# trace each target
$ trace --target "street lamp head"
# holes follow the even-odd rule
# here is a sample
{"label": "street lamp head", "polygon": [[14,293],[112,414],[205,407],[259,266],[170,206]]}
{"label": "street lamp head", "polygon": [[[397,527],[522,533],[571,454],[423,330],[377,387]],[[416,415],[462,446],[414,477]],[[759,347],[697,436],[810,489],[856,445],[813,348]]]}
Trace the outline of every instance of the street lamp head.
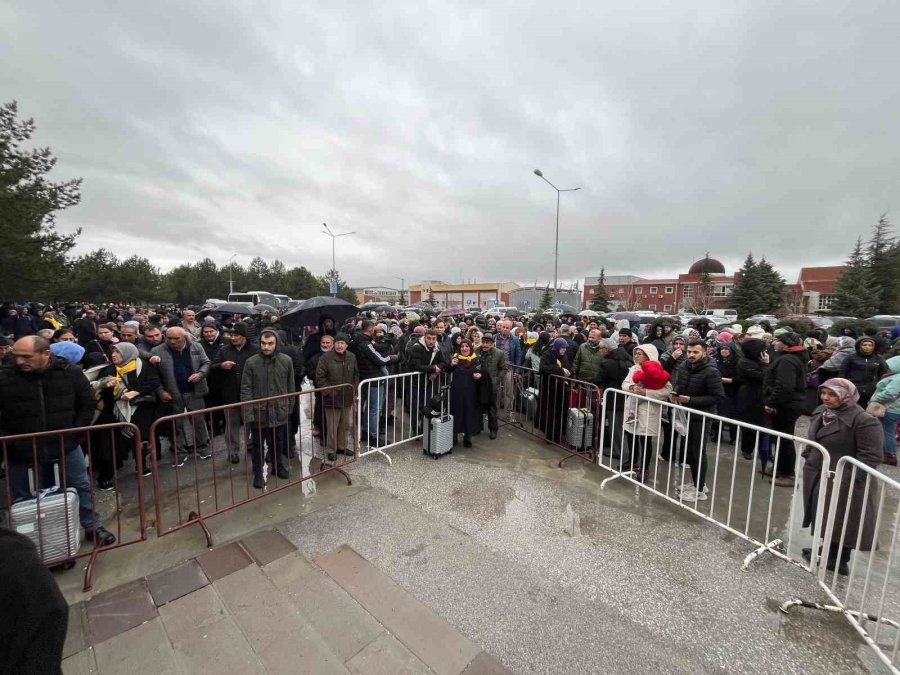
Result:
{"label": "street lamp head", "polygon": [[543,177],[543,173],[538,169],[534,169],[534,174],[540,177]]}

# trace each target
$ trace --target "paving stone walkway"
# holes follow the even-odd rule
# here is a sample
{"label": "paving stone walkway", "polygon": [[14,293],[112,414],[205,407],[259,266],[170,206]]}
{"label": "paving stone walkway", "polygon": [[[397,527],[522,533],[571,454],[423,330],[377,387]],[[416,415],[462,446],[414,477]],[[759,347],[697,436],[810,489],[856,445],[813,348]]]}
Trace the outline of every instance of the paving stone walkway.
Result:
{"label": "paving stone walkway", "polygon": [[508,672],[492,657],[346,545],[309,561],[276,530],[264,530],[241,540],[220,546],[173,568],[114,588],[72,606],[63,667],[65,675],[127,673],[312,673],[490,675]]}

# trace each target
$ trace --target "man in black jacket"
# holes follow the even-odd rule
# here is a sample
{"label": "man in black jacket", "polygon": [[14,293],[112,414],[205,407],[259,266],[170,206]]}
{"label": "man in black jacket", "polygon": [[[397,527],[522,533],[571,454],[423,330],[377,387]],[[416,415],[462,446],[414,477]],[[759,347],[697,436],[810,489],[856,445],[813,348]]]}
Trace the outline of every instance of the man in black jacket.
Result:
{"label": "man in black jacket", "polygon": [[[765,412],[772,416],[772,428],[785,434],[794,435],[796,423],[803,410],[805,401],[807,350],[802,346],[800,337],[797,333],[787,332],[777,336],[773,346],[778,355],[765,372],[763,384],[763,400]],[[777,451],[777,459],[773,478],[775,485],[789,487],[794,485],[795,473],[796,451],[792,440],[775,438],[773,452]]]}
{"label": "man in black jacket", "polygon": [[[219,350],[211,364],[210,369],[211,374],[221,374],[221,398],[223,404],[241,403],[241,380],[245,364],[250,357],[258,353],[258,349],[248,342],[246,325],[242,322],[237,322],[232,327],[225,330],[228,342]],[[242,444],[246,446],[248,439],[247,431],[243,427],[241,411],[239,407],[226,409],[226,444],[230,454],[230,461],[234,464],[239,463],[242,452]]]}
{"label": "man in black jacket", "polygon": [[[706,344],[698,339],[691,339],[687,347],[687,360],[677,367],[672,383],[673,391],[669,396],[670,401],[700,412],[716,413],[720,402],[724,399],[725,394],[720,372],[714,362],[706,354]],[[707,468],[706,441],[710,426],[714,422],[700,415],[689,415],[685,438],[686,446],[686,456],[694,482],[694,486],[680,486],[675,489],[680,490],[682,500],[686,502],[707,500],[705,480]]]}
{"label": "man in black jacket", "polygon": [[[384,445],[385,441],[383,430],[379,433],[379,419],[384,405],[385,381],[376,379],[388,376],[387,364],[395,363],[398,359],[397,355],[384,356],[376,350],[374,343],[374,333],[375,325],[373,321],[365,320],[352,340],[349,350],[356,355],[360,379],[363,384],[361,391],[360,404],[363,408],[361,417],[362,430],[368,438],[368,443],[374,447]],[[367,384],[365,380],[377,380]]]}
{"label": "man in black jacket", "polygon": [[[13,349],[14,366],[0,369],[0,435],[18,435],[90,426],[96,406],[94,391],[80,367],[52,356],[47,341],[37,336],[28,336],[15,342]],[[85,530],[85,538],[101,547],[115,543],[115,536],[104,528],[99,514],[95,513],[90,479],[81,446],[82,434],[71,434],[62,436],[65,450],[61,451],[60,437],[53,435],[37,440],[34,445],[28,440],[8,442],[8,477],[12,499],[27,499],[32,496],[28,474],[29,467],[34,470],[36,489],[54,486],[54,464],[59,464],[65,452],[65,486],[73,488],[78,492],[80,521]]]}
{"label": "man in black jacket", "polygon": [[428,330],[421,338],[409,345],[408,352],[408,368],[410,372],[419,373],[413,380],[411,387],[410,408],[411,423],[414,430],[418,430],[419,420],[419,409],[422,405],[439,391],[441,375],[448,370],[448,365],[445,361],[441,352],[437,345],[437,336],[434,330]]}

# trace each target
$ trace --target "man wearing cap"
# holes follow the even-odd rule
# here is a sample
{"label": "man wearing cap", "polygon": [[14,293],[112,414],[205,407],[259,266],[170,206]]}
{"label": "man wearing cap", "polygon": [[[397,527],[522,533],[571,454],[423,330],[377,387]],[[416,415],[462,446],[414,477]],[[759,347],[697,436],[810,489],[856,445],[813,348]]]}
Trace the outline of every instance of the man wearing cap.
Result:
{"label": "man wearing cap", "polygon": [[[802,413],[805,400],[808,353],[797,333],[779,330],[774,338],[774,346],[777,356],[772,364],[765,371],[763,383],[763,400],[765,412],[772,416],[772,428],[788,435],[794,435],[796,422]],[[794,485],[796,453],[793,441],[781,438],[774,441],[772,453],[778,448],[777,464],[774,469],[773,481],[775,485],[789,487]]]}
{"label": "man wearing cap", "polygon": [[337,459],[337,452],[352,457],[356,449],[349,447],[348,434],[352,424],[351,419],[356,389],[359,383],[359,372],[355,355],[348,351],[349,337],[342,332],[335,336],[333,349],[320,355],[316,368],[315,379],[316,388],[321,389],[349,384],[353,388],[341,387],[322,392],[322,404],[325,414],[327,430],[327,462],[334,463]]}
{"label": "man wearing cap", "polygon": [[259,352],[247,359],[241,376],[240,397],[244,420],[249,430],[248,451],[251,457],[253,469],[253,486],[257,489],[262,489],[266,483],[263,477],[263,445],[267,446],[266,461],[275,468],[277,478],[287,480],[290,476],[285,458],[289,456],[288,431],[290,414],[296,402],[293,397],[280,398],[273,401],[253,404],[255,400],[293,393],[295,389],[294,363],[291,357],[278,351],[278,336],[274,330],[265,329],[261,332]]}
{"label": "man wearing cap", "polygon": [[[246,323],[238,322],[225,330],[226,343],[218,352],[210,367],[211,373],[219,373],[221,377],[221,398],[223,404],[232,404],[241,402],[241,387],[243,372],[247,361],[258,352],[257,348],[251,345],[247,339]],[[242,427],[243,421],[240,407],[226,409],[226,443],[232,464],[240,463],[241,446],[247,444],[247,431]]]}
{"label": "man wearing cap", "polygon": [[491,440],[496,439],[499,425],[497,415],[497,394],[500,389],[500,385],[505,382],[508,370],[506,354],[495,346],[495,336],[490,333],[485,333],[482,338],[480,354],[484,371],[488,374],[491,387],[489,403],[484,406],[484,412],[488,412],[488,424]]}
{"label": "man wearing cap", "polygon": [[618,333],[618,341],[619,345],[629,356],[633,358],[633,352],[636,346],[633,337],[633,333],[631,329],[626,327],[627,328],[621,328]]}

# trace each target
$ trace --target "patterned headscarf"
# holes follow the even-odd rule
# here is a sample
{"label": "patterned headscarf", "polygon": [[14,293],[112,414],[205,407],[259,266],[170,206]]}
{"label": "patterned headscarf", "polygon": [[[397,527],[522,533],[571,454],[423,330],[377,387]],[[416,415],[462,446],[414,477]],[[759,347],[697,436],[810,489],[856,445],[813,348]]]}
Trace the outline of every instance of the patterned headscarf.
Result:
{"label": "patterned headscarf", "polygon": [[833,392],[838,396],[842,407],[848,403],[856,403],[860,397],[856,386],[849,380],[842,378],[832,378],[820,385],[819,389],[826,388]]}

